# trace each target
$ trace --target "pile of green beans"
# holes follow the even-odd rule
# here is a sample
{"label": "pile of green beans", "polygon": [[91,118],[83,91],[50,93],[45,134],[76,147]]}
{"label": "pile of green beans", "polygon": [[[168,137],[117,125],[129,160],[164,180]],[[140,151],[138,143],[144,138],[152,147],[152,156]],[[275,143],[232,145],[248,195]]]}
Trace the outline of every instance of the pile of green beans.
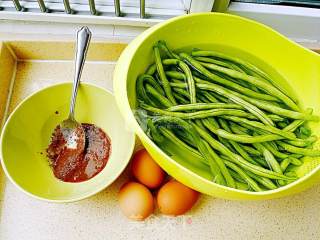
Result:
{"label": "pile of green beans", "polygon": [[209,174],[211,181],[228,187],[251,191],[261,191],[272,190],[295,181],[298,177],[295,170],[298,166],[302,165],[304,156],[320,157],[320,150],[313,149],[313,145],[317,140],[308,126],[308,121],[318,121],[319,117],[312,114],[312,109],[302,110],[299,105],[297,98],[284,90],[266,73],[247,61],[215,51],[193,50],[189,53],[185,52],[176,53],[167,47],[165,41],[158,41],[153,48],[155,62],[149,66],[145,73],[139,76],[136,82],[137,103],[136,118],[150,138],[167,153],[165,146],[168,142],[184,152],[189,156],[197,156],[190,168],[196,172],[199,168]]}

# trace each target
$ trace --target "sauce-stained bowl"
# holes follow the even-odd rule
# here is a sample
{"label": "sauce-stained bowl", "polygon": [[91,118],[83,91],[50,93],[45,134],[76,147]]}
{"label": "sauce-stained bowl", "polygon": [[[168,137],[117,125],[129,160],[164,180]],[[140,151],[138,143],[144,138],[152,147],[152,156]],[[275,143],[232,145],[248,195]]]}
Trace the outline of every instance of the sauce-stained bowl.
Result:
{"label": "sauce-stained bowl", "polygon": [[[302,191],[320,180],[320,158],[304,158],[304,164],[295,170],[300,179],[292,183],[274,190],[259,192],[252,192],[225,187],[217,184],[208,179],[205,174],[190,167],[189,163],[195,160],[180,153],[174,153],[175,149],[166,149],[172,156],[168,155],[149,139],[134,117],[133,111],[136,106],[135,82],[138,76],[146,71],[147,67],[154,61],[152,46],[159,40],[165,40],[171,49],[183,49],[188,51],[193,48],[198,48],[208,50],[212,49],[247,60],[265,71],[280,85],[288,91],[297,95],[302,107],[312,107],[315,115],[320,115],[320,55],[293,42],[267,26],[254,21],[233,15],[218,13],[201,13],[177,17],[155,26],[149,29],[132,41],[119,58],[114,75],[114,87],[116,99],[121,112],[128,124],[137,134],[154,159],[171,175],[181,182],[199,191],[216,197],[240,200],[257,200],[281,197]],[[315,135],[320,135],[320,123],[309,124]],[[320,149],[320,140],[315,147]]]}
{"label": "sauce-stained bowl", "polygon": [[28,97],[18,105],[9,117],[3,129],[0,142],[1,162],[4,170],[7,176],[19,189],[28,194],[39,199],[57,202],[68,202],[80,200],[93,195],[107,187],[120,175],[127,165],[133,152],[135,141],[134,133],[128,130],[124,121],[117,107],[114,97],[111,93],[104,89],[91,84],[81,83],[79,87],[75,113],[76,120],[82,123],[93,123],[100,127],[107,133],[111,140],[111,155],[104,169],[94,177],[86,181],[78,183],[68,183],[55,178],[46,155],[46,149],[51,139],[51,135],[55,127],[63,120],[67,118],[69,107],[72,83],[64,83],[45,88]]}

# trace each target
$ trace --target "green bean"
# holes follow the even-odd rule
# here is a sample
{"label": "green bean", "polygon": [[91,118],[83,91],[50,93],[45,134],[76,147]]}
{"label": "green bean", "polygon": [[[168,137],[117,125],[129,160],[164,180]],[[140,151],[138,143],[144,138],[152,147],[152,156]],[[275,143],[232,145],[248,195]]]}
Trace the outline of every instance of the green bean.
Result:
{"label": "green bean", "polygon": [[248,88],[242,86],[232,81],[230,81],[219,76],[211,72],[204,67],[203,67],[201,63],[195,60],[190,56],[184,53],[181,53],[180,56],[186,63],[210,79],[210,81],[227,86],[230,88],[248,96],[264,100],[274,101],[278,100],[278,99],[274,97],[267,94],[256,92]]}
{"label": "green bean", "polygon": [[207,92],[203,91],[198,90],[197,93],[197,100],[202,103],[208,103],[206,104],[210,103],[214,103],[216,102],[212,102],[205,96],[204,92],[205,93]]}
{"label": "green bean", "polygon": [[229,63],[215,59],[211,58],[203,57],[196,57],[195,59],[200,62],[211,63],[212,63],[222,66],[229,68],[233,68],[231,64],[232,63]]}
{"label": "green bean", "polygon": [[[211,63],[213,63],[220,66],[227,67],[227,68],[235,70],[242,73],[245,73],[245,71],[240,67],[230,62],[222,61],[213,58],[201,57],[197,57],[194,59],[200,62]],[[245,82],[243,82],[244,86],[246,87],[250,87],[250,85]],[[256,91],[256,87],[255,89],[253,88],[254,91]]]}
{"label": "green bean", "polygon": [[288,141],[286,140],[285,142],[294,146],[299,147],[307,147],[311,145],[315,142],[317,141],[317,137],[315,136],[311,136],[311,137],[301,140],[302,139],[294,140],[288,140]]}
{"label": "green bean", "polygon": [[155,99],[164,106],[167,107],[167,108],[172,106],[172,103],[165,97],[151,86],[152,85],[147,84],[146,87],[146,91],[152,95]]}
{"label": "green bean", "polygon": [[276,159],[274,157],[272,153],[265,147],[261,144],[257,143],[253,145],[258,149],[258,150],[262,152],[265,159],[267,163],[268,163],[272,170],[280,174],[282,174],[282,171],[280,166]]}
{"label": "green bean", "polygon": [[281,170],[284,172],[289,165],[290,163],[290,159],[288,158],[286,158],[282,160],[280,164]]}
{"label": "green bean", "polygon": [[284,118],[278,115],[274,114],[271,114],[267,116],[271,119],[271,120],[275,122],[279,122],[284,121]]}
{"label": "green bean", "polygon": [[200,137],[195,129],[185,121],[178,118],[168,117],[158,117],[160,118],[154,120],[155,124],[168,123],[175,124],[181,127],[186,131],[189,132],[192,137],[197,144],[198,149],[201,154],[208,162],[210,166],[210,168],[215,177],[215,181],[220,184],[224,184],[224,180],[222,176],[221,178],[219,167],[216,164],[216,163],[209,154],[205,144],[200,138]]}
{"label": "green bean", "polygon": [[[287,170],[291,168],[288,167],[285,172],[284,174],[287,176],[293,177],[297,177],[297,176],[296,172],[290,171]],[[284,182],[284,185],[288,184],[294,181],[290,180],[287,180],[285,181],[281,181]]]}
{"label": "green bean", "polygon": [[305,139],[311,136],[311,129],[308,127],[303,125],[299,127],[294,133],[300,138]]}
{"label": "green bean", "polygon": [[295,135],[289,132],[286,132],[276,128],[277,127],[269,126],[268,126],[256,121],[252,121],[242,118],[234,116],[223,116],[223,118],[236,122],[240,122],[244,124],[249,125],[253,127],[258,128],[271,133],[276,134],[288,139],[294,140],[296,139]]}
{"label": "green bean", "polygon": [[286,173],[285,171],[285,175],[294,177],[298,177],[297,176],[296,172],[291,171],[287,171]]}
{"label": "green bean", "polygon": [[[189,91],[184,90],[186,89],[178,88],[173,88],[173,91],[177,93],[178,94],[182,95],[183,97],[188,98],[186,99],[190,100],[190,96],[188,92]],[[188,101],[188,102],[189,103],[191,102]]]}
{"label": "green bean", "polygon": [[190,102],[192,103],[196,103],[196,94],[195,83],[193,79],[192,74],[189,68],[186,64],[181,61],[179,61],[179,67],[185,72],[187,79],[188,87],[190,95]]}
{"label": "green bean", "polygon": [[200,110],[219,109],[242,109],[244,108],[236,104],[215,103],[214,103],[198,103],[194,104],[190,104],[180,105],[173,106],[165,110],[173,112],[180,111],[189,111]]}
{"label": "green bean", "polygon": [[231,169],[238,173],[250,186],[253,190],[258,192],[262,190],[254,180],[250,177],[239,167],[233,163],[229,161],[224,161],[227,166]]}
{"label": "green bean", "polygon": [[311,149],[303,148],[296,147],[286,143],[280,141],[276,142],[286,151],[292,153],[301,154],[307,156],[313,156],[315,157],[320,156],[320,150]]}
{"label": "green bean", "polygon": [[172,94],[171,87],[167,78],[164,71],[161,58],[160,53],[158,46],[154,46],[154,52],[155,60],[157,68],[158,73],[160,77],[164,90],[169,100],[172,104],[176,105],[176,101],[173,96]]}
{"label": "green bean", "polygon": [[161,40],[159,40],[157,44],[161,50],[165,52],[166,55],[170,58],[174,58],[179,59],[179,56],[175,53],[170,50],[167,46],[165,41]]}
{"label": "green bean", "polygon": [[[269,144],[273,144],[272,140],[273,141],[275,140],[279,140],[283,139],[283,137],[278,135],[269,135],[264,133],[264,131],[261,131],[258,129],[248,125],[246,125],[247,128],[256,132],[263,135],[258,135],[254,137],[260,137],[264,138],[265,141],[261,141],[262,142],[269,142]],[[292,145],[301,146],[309,146],[314,142],[318,139],[317,138],[316,136],[312,136],[312,137],[305,139],[300,139],[296,138],[295,140],[284,140],[288,143]],[[242,132],[238,129],[242,127],[231,122],[231,128],[238,134],[243,134],[246,132],[245,128],[242,128]],[[282,153],[278,154],[275,152],[273,152],[273,154],[277,154],[277,157],[284,158],[280,156],[281,154]],[[277,148],[277,145],[274,144],[274,148]],[[259,142],[261,142],[260,141],[256,141]]]}
{"label": "green bean", "polygon": [[237,151],[236,150],[231,143],[230,140],[228,140],[224,138],[220,137],[222,136],[217,135],[218,139],[217,140],[225,146],[232,152],[236,154],[237,154]]}
{"label": "green bean", "polygon": [[[284,154],[280,152],[275,148],[271,145],[271,142],[265,142],[264,141],[263,146],[266,148],[273,154],[277,157],[282,158],[286,158],[289,156],[286,154]],[[259,155],[257,156],[261,155],[261,153],[253,148],[246,146],[243,147],[249,152],[253,153],[253,155]],[[239,132],[238,129],[237,132]],[[242,133],[241,130],[240,133]]]}
{"label": "green bean", "polygon": [[152,75],[156,72],[157,68],[156,64],[154,63],[150,65],[146,71],[146,75]]}
{"label": "green bean", "polygon": [[[192,56],[197,57],[217,57],[222,59],[226,59],[235,63],[243,66],[253,72],[260,77],[275,86],[281,91],[284,93],[286,93],[286,91],[284,90],[264,72],[252,64],[236,57],[229,56],[225,54],[219,52],[211,51],[193,51],[192,54]],[[297,98],[295,96],[286,94],[288,96],[295,102],[297,102]]]}
{"label": "green bean", "polygon": [[240,79],[256,86],[262,90],[268,92],[268,93],[284,102],[287,106],[296,111],[300,110],[298,106],[292,100],[271,84],[261,80],[259,78],[235,71],[235,70],[225,68],[214,64],[206,63],[202,63],[202,65],[211,70],[214,70],[225,74],[231,77],[235,78]]}
{"label": "green bean", "polygon": [[[202,156],[209,162],[211,169],[215,171],[215,173],[217,173],[216,169],[212,169],[212,165],[214,168],[214,163],[215,163],[212,159],[211,153],[210,151],[208,152],[207,146],[205,141],[201,140],[199,135],[192,125],[189,124],[185,121],[181,119],[172,117],[158,117],[160,118],[154,119],[154,123],[156,124],[167,123],[175,124],[181,127],[186,131],[189,132],[192,137],[197,144],[198,149]],[[232,185],[232,180],[228,179],[228,184]],[[231,179],[233,178],[230,175]],[[222,182],[221,178],[217,178],[220,179]],[[226,174],[225,171],[224,174]]]}
{"label": "green bean", "polygon": [[244,143],[255,143],[269,141],[277,140],[279,138],[275,137],[277,138],[274,137],[278,135],[275,135],[270,134],[268,135],[252,136],[244,134],[234,134],[229,132],[222,129],[218,129],[212,126],[208,121],[208,119],[204,119],[203,121],[206,126],[210,131],[219,136],[223,138],[237,142]]}
{"label": "green bean", "polygon": [[[202,140],[200,140],[202,144],[199,145],[202,153],[203,153],[208,162],[212,173],[214,177],[213,180],[213,182],[223,185],[229,185],[226,183],[226,179],[223,176],[221,171],[217,163],[214,158],[209,151],[206,146],[206,142]],[[235,186],[233,185],[232,185],[233,187]]]}
{"label": "green bean", "polygon": [[[188,137],[193,139],[193,142],[197,144],[199,144],[200,140],[200,137],[198,133],[194,128],[194,127],[184,120],[183,120],[179,118],[167,116],[162,116],[160,117],[155,117],[152,119],[154,124],[159,124],[161,127],[161,124],[165,124],[166,127],[170,127],[171,126],[167,124],[172,124],[177,129],[184,129],[184,131],[188,133]],[[197,145],[199,151],[202,152],[199,149],[199,145]]]}
{"label": "green bean", "polygon": [[197,94],[197,98],[198,102],[203,103],[210,103],[210,102],[201,92]]}
{"label": "green bean", "polygon": [[[196,168],[197,169],[190,169],[193,170],[195,173],[199,169],[206,172],[210,172],[211,174],[209,175],[212,175],[211,169],[210,169],[208,161],[204,159],[202,155],[199,152],[198,153],[194,153],[198,151],[193,150],[191,151],[190,147],[186,148],[189,145],[187,145],[181,141],[174,141],[178,139],[179,138],[176,138],[174,134],[169,130],[163,127],[159,127],[160,132],[170,141],[171,141],[174,146],[179,148],[182,149],[188,158],[188,159],[192,159],[192,156],[199,159],[199,161],[188,161],[192,166]],[[162,148],[163,151],[166,151],[166,148]],[[161,143],[157,143],[159,147],[160,145],[161,147]],[[224,182],[221,182],[221,184],[224,184]]]}
{"label": "green bean", "polygon": [[150,130],[152,138],[157,142],[158,142],[158,143],[163,141],[163,136],[161,136],[154,125],[151,119],[149,118],[147,121],[147,125]]}
{"label": "green bean", "polygon": [[219,52],[213,51],[207,51],[199,50],[197,51],[192,51],[191,55],[195,57],[216,57],[218,58],[227,60],[235,63],[245,67],[258,74],[262,76],[267,79],[269,78],[269,76],[258,68],[250,63],[236,57],[233,57]]}
{"label": "green bean", "polygon": [[247,183],[238,173],[231,169],[229,169],[229,171],[231,175],[234,179],[234,180],[239,182],[247,184],[245,183]]}
{"label": "green bean", "polygon": [[283,129],[284,131],[293,132],[306,121],[303,118],[302,120],[300,119],[297,120],[295,120]]}
{"label": "green bean", "polygon": [[187,133],[189,132],[186,132],[178,128],[177,129],[173,129],[173,131],[177,136],[181,138],[181,140],[182,140],[190,146],[196,149],[197,148],[197,144],[193,141],[193,138]]}
{"label": "green bean", "polygon": [[164,65],[176,65],[180,67],[184,73],[186,77],[186,79],[188,86],[190,97],[190,101],[191,103],[195,103],[196,101],[196,93],[194,80],[190,69],[189,69],[188,65],[181,61],[177,59],[165,59],[163,62]]}
{"label": "green bean", "polygon": [[[248,102],[248,103],[253,105],[262,109],[278,115],[283,116],[294,119],[300,119],[314,121],[319,121],[319,116],[311,115],[312,114],[298,112],[282,108],[273,104],[270,104],[270,102],[265,101],[248,97],[235,91],[231,93],[237,97],[240,98],[244,101]],[[201,89],[205,90],[214,91],[214,90],[213,86],[209,86],[214,84],[213,83],[201,80],[201,79],[195,77],[196,82],[196,86]],[[182,84],[181,86],[178,87],[182,87]]]}
{"label": "green bean", "polygon": [[[206,91],[204,91],[203,94],[211,103],[214,103],[219,102],[217,98],[208,92]],[[236,105],[239,107],[240,107],[242,106]],[[242,109],[244,108],[240,108]]]}
{"label": "green bean", "polygon": [[[191,147],[187,144],[179,139],[173,132],[168,129],[164,128],[165,127],[161,127],[159,128],[163,135],[169,139],[170,139],[176,143],[177,145],[181,146],[185,149],[186,149],[190,152],[191,152],[201,158],[202,157],[200,153],[195,149]],[[204,163],[208,165],[208,162],[203,159],[202,159]]]}
{"label": "green bean", "polygon": [[249,146],[243,145],[242,144],[242,148],[251,155],[256,156],[261,156],[262,154],[257,150]]}
{"label": "green bean", "polygon": [[288,155],[280,152],[268,143],[263,143],[263,146],[269,150],[272,154],[278,158],[283,159],[288,158]]}
{"label": "green bean", "polygon": [[250,117],[247,113],[241,110],[233,109],[215,109],[199,111],[186,113],[182,112],[173,112],[153,107],[149,105],[142,103],[140,103],[140,107],[148,111],[159,114],[169,116],[175,117],[183,119],[198,119],[210,117],[214,116],[225,115],[239,116],[246,117]]}
{"label": "green bean", "polygon": [[159,94],[164,94],[163,90],[161,87],[153,77],[149,75],[145,74],[138,76],[138,78],[136,84],[136,89],[138,97],[142,99],[151,105],[156,106],[156,104],[148,95],[145,90],[145,85],[148,84],[149,84],[159,92]]}
{"label": "green bean", "polygon": [[298,154],[292,154],[289,156],[299,159],[304,157],[304,155]]}
{"label": "green bean", "polygon": [[290,163],[294,165],[298,166],[302,165],[303,162],[300,160],[291,156],[288,158],[290,159]]}
{"label": "green bean", "polygon": [[263,168],[250,163],[245,160],[240,156],[231,152],[230,150],[210,136],[207,132],[199,127],[195,124],[191,123],[195,130],[199,133],[201,137],[207,141],[211,146],[213,148],[220,152],[222,154],[230,158],[231,161],[239,165],[243,168],[248,170],[260,176],[261,176],[273,179],[275,179],[294,180],[296,178],[292,178]]}
{"label": "green bean", "polygon": [[210,96],[211,95],[215,98],[221,102],[226,103],[231,103],[231,101],[229,101],[229,99],[220,95],[215,93],[216,92],[210,92]]}
{"label": "green bean", "polygon": [[172,77],[171,82],[176,83],[180,83],[184,82],[184,81],[177,79],[173,78]]}
{"label": "green bean", "polygon": [[283,129],[288,126],[288,124],[284,122],[280,121],[282,122],[278,122],[277,125],[278,128]]}
{"label": "green bean", "polygon": [[269,168],[270,170],[270,167],[268,163],[266,161],[264,157],[260,156],[258,157],[256,157],[255,160],[258,164],[259,162],[259,165],[265,168]]}
{"label": "green bean", "polygon": [[278,151],[279,149],[276,143],[277,142],[271,141],[273,142],[269,142],[269,146],[270,145],[275,149]]}
{"label": "green bean", "polygon": [[235,182],[236,186],[236,190],[237,189],[245,191],[251,191],[251,190],[250,186],[246,183],[242,183],[242,182],[237,181]]}
{"label": "green bean", "polygon": [[208,152],[211,156],[218,166],[225,180],[226,180],[227,186],[235,188],[235,184],[234,180],[230,174],[223,161],[222,160],[214,151],[206,141],[203,141],[204,144]]}
{"label": "green bean", "polygon": [[251,130],[247,128],[242,126],[230,121],[229,124],[231,129],[233,133],[240,134],[245,134],[252,135],[252,130]]}
{"label": "green bean", "polygon": [[[187,100],[187,99],[176,92],[174,90],[176,89],[173,89],[174,93],[173,91],[174,98],[175,97],[179,103],[180,104],[189,104],[189,100]],[[181,90],[183,89],[178,89]]]}
{"label": "green bean", "polygon": [[[260,165],[250,157],[236,141],[229,140],[230,144],[232,145],[236,152],[246,160],[256,165]],[[221,127],[226,131],[231,134],[232,134],[231,130],[228,125],[226,121],[223,119],[218,119],[218,121]],[[210,118],[206,120],[209,120],[210,122]]]}
{"label": "green bean", "polygon": [[[248,96],[241,95],[236,92],[234,92],[235,95],[239,97],[240,96],[246,101],[262,109],[278,115],[283,116],[294,119],[299,119],[313,121],[319,121],[319,117],[314,115],[298,112],[282,108],[275,105],[269,103],[269,102],[252,98],[246,97]],[[200,85],[199,88],[201,88]]]}
{"label": "green bean", "polygon": [[[245,73],[248,75],[260,78],[262,80],[268,83],[272,83],[272,85],[276,86],[284,93],[285,93],[278,85],[274,84],[273,80],[266,74],[259,69],[254,66],[252,67],[255,68],[256,68],[258,72],[260,72],[263,74],[259,74],[251,69],[248,68],[248,66],[241,65],[239,62],[235,62],[230,60],[223,59],[224,61],[228,61],[233,66],[232,70],[233,69],[239,72]],[[262,92],[256,86],[252,85],[249,87],[253,89],[252,90],[259,92],[259,91]],[[216,58],[212,58],[212,55],[211,58],[207,58],[210,59],[219,60]],[[247,65],[251,65],[249,62]],[[194,57],[197,58],[202,58],[200,57]],[[194,53],[190,54],[193,55],[193,54]],[[240,60],[240,61],[244,62],[241,60]],[[205,56],[204,58],[206,58]],[[213,61],[212,63],[214,63]]]}
{"label": "green bean", "polygon": [[[236,79],[229,76],[225,74],[217,72],[213,73],[228,80],[241,85],[244,87],[248,88],[254,91],[260,93],[264,93],[265,95],[265,92],[264,92],[258,88],[251,84],[247,82],[240,79]],[[234,67],[233,69],[240,72],[245,73],[241,68],[236,65],[233,65],[239,68],[239,69],[236,70]],[[280,102],[280,100],[274,97],[274,100]]]}
{"label": "green bean", "polygon": [[263,177],[258,176],[249,171],[245,171],[248,176],[252,178],[259,183],[268,189],[272,190],[277,188],[277,187],[270,179]]}
{"label": "green bean", "polygon": [[[299,120],[295,120],[283,129],[284,131],[288,131],[293,132],[306,121],[303,119],[304,120],[297,119]],[[311,108],[309,108],[304,112],[307,114],[311,115],[313,111]]]}
{"label": "green bean", "polygon": [[[239,97],[238,97],[232,92],[218,85],[211,83],[209,84],[196,84],[199,88],[207,90],[214,91],[221,95],[228,98],[233,102],[241,106],[242,106],[250,112],[264,123],[272,126],[274,125],[271,119],[269,119],[267,115],[259,109],[258,108]],[[185,84],[181,83],[172,83],[173,88],[174,87],[185,87]]]}
{"label": "green bean", "polygon": [[209,78],[202,74],[198,71],[193,70],[192,66],[191,69],[191,70],[194,77],[195,79],[195,77],[206,80],[206,81],[210,81],[210,78]]}
{"label": "green bean", "polygon": [[186,78],[185,74],[182,73],[177,71],[165,71],[165,73],[168,77],[180,80],[186,80]]}
{"label": "green bean", "polygon": [[[223,138],[219,136],[218,137],[218,141],[232,152],[235,153],[236,153],[236,151],[230,143],[230,142]],[[206,131],[206,128],[204,124],[203,123],[203,119],[202,121],[198,119],[199,120],[195,120],[195,123],[205,131]],[[219,128],[219,124],[218,123],[215,119],[211,117],[212,118],[207,118],[210,120],[210,124],[211,124],[217,128]]]}

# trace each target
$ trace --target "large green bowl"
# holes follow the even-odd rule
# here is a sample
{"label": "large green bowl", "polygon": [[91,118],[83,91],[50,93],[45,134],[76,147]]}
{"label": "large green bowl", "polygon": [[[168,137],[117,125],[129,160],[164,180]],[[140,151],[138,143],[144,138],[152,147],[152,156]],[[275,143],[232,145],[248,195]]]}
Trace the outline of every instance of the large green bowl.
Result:
{"label": "large green bowl", "polygon": [[[206,174],[200,171],[196,172],[190,170],[188,162],[194,160],[182,153],[174,153],[175,149],[170,149],[173,157],[167,155],[151,141],[138,124],[132,112],[136,105],[135,83],[138,75],[144,73],[147,67],[153,60],[152,46],[159,40],[165,40],[171,49],[190,49],[194,47],[205,49],[213,49],[245,59],[263,69],[288,91],[295,93],[301,101],[301,105],[313,108],[315,114],[320,115],[320,56],[313,52],[300,46],[268,27],[259,23],[233,15],[214,13],[204,13],[178,17],[157,25],[147,30],[130,43],[119,59],[114,75],[114,86],[116,99],[121,112],[130,126],[137,134],[154,159],[171,175],[185,184],[195,189],[213,196],[230,199],[266,199],[280,197],[302,191],[319,180],[320,176],[319,166],[320,159],[304,159],[305,163],[295,171],[301,178],[293,183],[275,190],[255,193],[228,188],[214,183],[206,178]],[[320,125],[315,123],[311,125],[314,134],[320,135]],[[319,148],[319,140],[316,147]]]}
{"label": "large green bowl", "polygon": [[46,149],[50,141],[51,135],[53,130],[62,120],[67,118],[69,106],[71,90],[72,85],[69,83],[63,83],[46,88],[39,91],[22,101],[9,117],[3,129],[0,142],[1,160],[3,168],[7,176],[19,189],[28,194],[39,199],[57,202],[67,202],[79,200],[90,196],[102,190],[114,181],[124,169],[129,161],[134,147],[135,139],[134,134],[127,130],[125,123],[118,109],[113,95],[109,92],[99,87],[89,84],[81,83],[79,87],[76,108],[76,118],[79,122],[86,123],[93,123],[100,127],[108,134],[111,139],[112,149],[111,154],[106,166],[98,175],[87,181],[79,183],[69,183],[63,182],[54,177],[53,173],[46,156]]}

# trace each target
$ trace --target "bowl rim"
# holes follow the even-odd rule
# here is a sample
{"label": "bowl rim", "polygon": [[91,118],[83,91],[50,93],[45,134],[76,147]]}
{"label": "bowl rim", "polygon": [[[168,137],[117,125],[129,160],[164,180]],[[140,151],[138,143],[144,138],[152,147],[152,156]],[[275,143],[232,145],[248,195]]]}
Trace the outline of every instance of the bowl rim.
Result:
{"label": "bowl rim", "polygon": [[[132,109],[129,103],[127,87],[127,78],[132,58],[136,55],[136,50],[144,41],[147,38],[159,29],[163,28],[172,23],[177,21],[181,21],[184,19],[202,16],[211,16],[218,15],[236,19],[257,25],[260,27],[268,30],[282,39],[312,55],[320,60],[320,55],[302,46],[278,32],[270,27],[256,21],[247,18],[225,13],[214,13],[196,13],[175,17],[152,27],[142,33],[129,44],[122,54],[118,62],[118,63],[126,62],[125,66],[121,65],[121,70],[115,70],[114,81],[122,79],[121,88],[125,86],[124,90],[115,89],[116,100],[118,98],[117,93],[123,91],[121,95],[125,94],[126,98],[121,100],[124,109],[121,109],[122,113],[130,111],[130,115],[126,116],[126,121],[128,121],[138,136],[150,145],[168,161],[188,174],[207,184],[212,184],[224,191],[229,191],[248,196],[257,197],[256,199],[264,199],[271,198],[272,195],[279,194],[285,192],[309,179],[313,175],[320,170],[320,164],[315,168],[300,178],[293,182],[275,189],[258,192],[254,192],[243,190],[241,190],[225,186],[212,182],[198,175],[182,165],[178,163],[161,150],[144,132],[135,118],[132,113]],[[116,101],[119,105],[120,98]]]}
{"label": "bowl rim", "polygon": [[[82,196],[74,198],[68,199],[51,199],[39,196],[28,191],[19,185],[13,178],[9,172],[4,162],[3,151],[3,146],[4,136],[7,130],[7,127],[14,116],[17,110],[26,102],[33,97],[41,92],[46,91],[51,88],[57,87],[65,85],[72,85],[72,82],[64,81],[65,82],[56,83],[40,89],[35,92],[30,94],[21,101],[14,109],[7,118],[3,127],[0,134],[0,162],[3,170],[7,178],[21,191],[27,195],[36,199],[41,200],[47,202],[62,203],[66,203],[79,201],[90,197],[102,191],[112,184],[123,172],[129,163],[135,147],[135,139],[136,137],[134,132],[126,130],[130,135],[131,143],[127,150],[128,154],[126,158],[127,160],[120,169],[119,173],[115,174],[114,178],[111,178],[111,180],[107,181],[94,191],[88,193]],[[79,86],[87,86],[96,88],[110,95],[114,98],[114,94],[109,90],[95,84],[86,82],[81,82]],[[84,183],[86,182],[74,183],[65,183],[68,184],[75,184],[73,185]]]}

